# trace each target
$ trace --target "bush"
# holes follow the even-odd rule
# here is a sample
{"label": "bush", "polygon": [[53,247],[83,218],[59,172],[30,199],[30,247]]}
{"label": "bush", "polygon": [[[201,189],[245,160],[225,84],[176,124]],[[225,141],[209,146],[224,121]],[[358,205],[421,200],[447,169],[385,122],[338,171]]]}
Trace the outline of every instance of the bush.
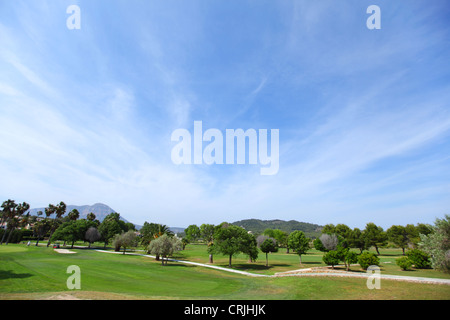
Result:
{"label": "bush", "polygon": [[334,266],[339,264],[341,255],[336,251],[334,250],[332,250],[323,255],[323,260],[325,264],[330,265],[331,265],[334,270]]}
{"label": "bush", "polygon": [[431,267],[430,256],[421,250],[417,249],[413,249],[415,250],[411,250],[407,251],[406,255],[412,263],[414,267],[420,269],[427,268]]}
{"label": "bush", "polygon": [[364,252],[358,256],[358,262],[363,269],[366,270],[367,270],[368,267],[372,265],[379,265],[379,260],[378,256],[373,253],[368,252]]}
{"label": "bush", "polygon": [[412,262],[408,257],[404,256],[404,257],[399,258],[396,260],[396,264],[403,270],[407,270],[411,267],[413,263]]}

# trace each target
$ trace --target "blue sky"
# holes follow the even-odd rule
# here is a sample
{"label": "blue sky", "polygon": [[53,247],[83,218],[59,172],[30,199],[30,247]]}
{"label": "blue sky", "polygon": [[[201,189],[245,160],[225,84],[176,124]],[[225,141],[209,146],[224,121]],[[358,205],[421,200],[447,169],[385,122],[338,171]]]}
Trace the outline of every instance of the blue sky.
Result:
{"label": "blue sky", "polygon": [[[77,205],[105,203],[134,223],[155,222],[182,227],[192,224],[230,222],[248,218],[296,220],[320,224],[339,223],[361,228],[369,221],[387,228],[393,224],[430,223],[450,212],[450,7],[446,0],[426,1],[286,1],[174,1],[121,1],[115,0],[20,1],[0,0],[0,198],[28,202],[34,208],[61,201]],[[275,176],[261,176],[259,165],[175,165],[171,160],[171,133],[179,127],[192,131],[195,120],[202,121],[204,129],[280,129],[280,168]],[[69,30],[66,26],[67,6],[77,4],[81,11],[81,30]],[[374,3],[381,8],[381,30],[368,30],[366,8]]]}

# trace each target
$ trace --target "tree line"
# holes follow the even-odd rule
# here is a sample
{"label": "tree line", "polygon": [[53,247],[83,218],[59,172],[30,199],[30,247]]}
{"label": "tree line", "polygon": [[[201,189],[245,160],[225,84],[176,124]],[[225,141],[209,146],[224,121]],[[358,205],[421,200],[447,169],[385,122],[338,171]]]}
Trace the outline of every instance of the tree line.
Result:
{"label": "tree line", "polygon": [[[1,244],[8,244],[16,229],[34,221],[33,233],[36,238],[36,247],[44,235],[48,237],[47,247],[52,241],[61,240],[72,244],[72,248],[76,241],[88,241],[90,246],[94,241],[104,241],[104,249],[111,242],[117,251],[142,245],[149,254],[156,254],[156,259],[167,265],[167,258],[176,251],[183,250],[187,243],[201,240],[208,245],[209,263],[213,263],[213,255],[218,254],[228,256],[228,266],[232,267],[232,258],[239,254],[247,255],[249,262],[257,261],[259,251],[266,254],[266,266],[268,266],[268,253],[275,252],[280,248],[286,248],[286,254],[291,249],[298,255],[300,264],[303,255],[313,248],[324,252],[323,261],[333,267],[342,261],[349,270],[350,264],[358,262],[363,268],[378,263],[379,248],[384,247],[389,243],[401,248],[405,259],[398,260],[405,269],[412,264],[423,267],[429,265],[440,270],[448,271],[450,266],[450,216],[446,215],[444,219],[437,219],[434,226],[420,223],[415,226],[410,224],[405,226],[395,225],[386,230],[372,222],[366,224],[365,229],[351,228],[344,224],[329,224],[325,225],[319,238],[313,239],[307,237],[303,231],[298,230],[288,233],[278,229],[266,229],[262,234],[257,236],[241,227],[225,222],[218,225],[203,224],[199,227],[194,224],[187,227],[184,232],[186,236],[181,239],[175,236],[166,225],[146,222],[139,231],[138,237],[134,224],[121,221],[119,213],[112,213],[106,216],[102,222],[98,221],[93,213],[88,214],[86,219],[79,219],[79,213],[75,208],[65,216],[66,206],[64,202],[55,205],[51,204],[45,209],[45,218],[38,219],[44,212],[38,212],[38,217],[30,217],[28,211],[30,206],[25,202],[18,204],[9,199],[1,205],[1,224],[6,223],[7,227],[1,235]],[[377,255],[366,251],[371,247],[375,248]],[[359,249],[359,254],[350,249]],[[406,247],[411,250],[405,252]]]}
{"label": "tree line", "polygon": [[[436,219],[435,226],[419,223],[415,225],[409,224],[405,226],[394,225],[386,230],[372,222],[367,223],[364,230],[357,228],[352,229],[344,224],[329,224],[325,225],[319,238],[313,239],[307,237],[303,231],[296,230],[290,233],[277,229],[266,229],[262,234],[257,236],[250,233],[240,227],[223,223],[218,226],[203,223],[199,228],[196,224],[186,227],[185,232],[185,242],[194,242],[202,239],[207,245],[210,256],[210,263],[212,263],[212,254],[217,253],[229,256],[229,266],[231,266],[232,257],[239,253],[247,255],[250,261],[256,260],[258,253],[258,249],[266,255],[266,265],[268,265],[268,253],[275,252],[280,248],[286,248],[286,254],[291,248],[299,257],[302,264],[301,256],[313,248],[324,252],[323,261],[328,265],[334,266],[342,262],[349,271],[350,265],[358,262],[364,270],[371,265],[379,264],[379,248],[391,245],[402,249],[404,258],[397,260],[400,268],[405,269],[412,265],[418,268],[432,267],[439,270],[448,271],[450,267],[450,216],[446,215],[444,219]],[[376,254],[367,251],[372,247],[375,248]],[[350,249],[359,249],[359,253]],[[408,253],[404,250],[408,248]]]}

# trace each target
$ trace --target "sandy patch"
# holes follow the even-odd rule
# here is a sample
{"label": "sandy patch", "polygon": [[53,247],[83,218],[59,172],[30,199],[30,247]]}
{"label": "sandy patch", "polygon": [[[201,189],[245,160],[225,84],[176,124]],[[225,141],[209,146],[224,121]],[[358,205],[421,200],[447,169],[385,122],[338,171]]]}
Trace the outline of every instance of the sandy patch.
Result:
{"label": "sandy patch", "polygon": [[68,294],[60,294],[58,295],[49,297],[48,300],[80,300],[80,299],[72,295]]}
{"label": "sandy patch", "polygon": [[56,252],[65,254],[69,254],[76,253],[76,252],[65,249],[54,249]]}

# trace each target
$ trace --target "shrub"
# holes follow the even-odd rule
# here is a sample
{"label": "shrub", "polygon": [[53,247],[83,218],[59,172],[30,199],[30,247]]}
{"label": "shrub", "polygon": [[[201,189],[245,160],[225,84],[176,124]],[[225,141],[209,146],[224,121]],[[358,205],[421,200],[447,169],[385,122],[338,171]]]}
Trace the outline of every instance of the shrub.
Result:
{"label": "shrub", "polygon": [[413,263],[412,262],[408,257],[404,256],[404,257],[399,258],[396,260],[396,264],[403,270],[407,270],[411,267]]}
{"label": "shrub", "polygon": [[334,270],[334,266],[339,264],[340,260],[340,255],[337,251],[333,250],[332,250],[323,255],[323,260],[325,264],[330,265],[331,265]]}
{"label": "shrub", "polygon": [[372,265],[379,265],[379,260],[378,256],[373,253],[368,252],[364,252],[358,256],[358,262],[363,269],[366,270],[367,270],[368,267]]}
{"label": "shrub", "polygon": [[431,267],[430,256],[426,253],[421,250],[417,249],[413,249],[415,250],[411,250],[407,251],[406,255],[412,263],[414,267],[420,269],[427,268]]}

